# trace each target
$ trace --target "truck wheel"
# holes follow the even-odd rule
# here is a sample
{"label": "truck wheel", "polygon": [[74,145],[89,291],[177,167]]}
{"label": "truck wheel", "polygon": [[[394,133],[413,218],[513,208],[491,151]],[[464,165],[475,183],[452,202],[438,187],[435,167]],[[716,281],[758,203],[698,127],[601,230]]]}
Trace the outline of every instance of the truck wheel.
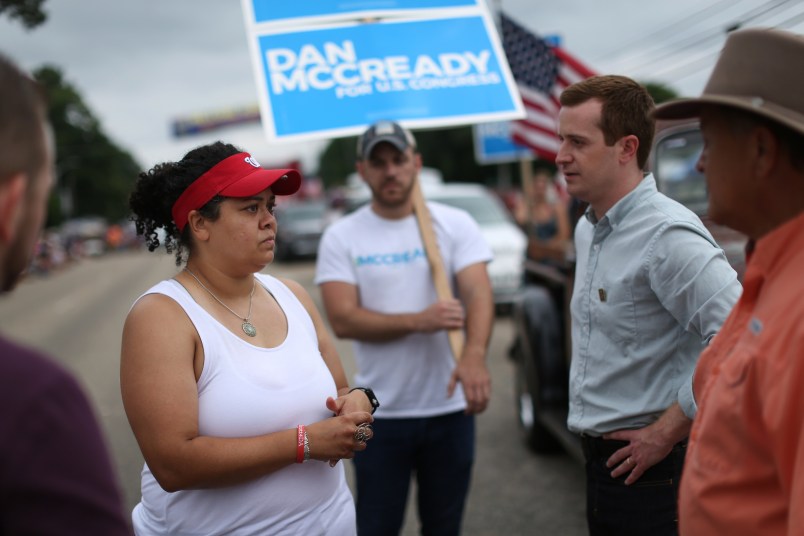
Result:
{"label": "truck wheel", "polygon": [[538,417],[540,413],[538,389],[538,375],[535,366],[527,360],[519,349],[521,343],[517,343],[514,350],[515,376],[515,386],[516,405],[520,427],[524,437],[525,442],[529,449],[538,454],[551,454],[561,451],[561,445],[544,425],[540,421]]}

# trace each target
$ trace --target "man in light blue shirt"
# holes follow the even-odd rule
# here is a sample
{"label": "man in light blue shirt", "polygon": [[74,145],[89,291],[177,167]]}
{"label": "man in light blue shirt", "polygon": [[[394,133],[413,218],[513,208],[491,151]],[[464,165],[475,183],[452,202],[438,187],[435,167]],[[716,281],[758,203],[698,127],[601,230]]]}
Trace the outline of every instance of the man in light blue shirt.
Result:
{"label": "man in light blue shirt", "polygon": [[572,354],[568,427],[581,436],[587,463],[587,517],[591,534],[677,534],[676,499],[687,437],[696,409],[690,381],[701,350],[715,335],[740,295],[741,287],[724,254],[695,213],[658,192],[653,176],[644,172],[654,133],[653,100],[643,87],[624,76],[599,76],[574,84],[562,93],[558,132],[561,143],[556,162],[566,178],[568,193],[590,204],[575,230],[577,264],[571,308],[572,324]]}

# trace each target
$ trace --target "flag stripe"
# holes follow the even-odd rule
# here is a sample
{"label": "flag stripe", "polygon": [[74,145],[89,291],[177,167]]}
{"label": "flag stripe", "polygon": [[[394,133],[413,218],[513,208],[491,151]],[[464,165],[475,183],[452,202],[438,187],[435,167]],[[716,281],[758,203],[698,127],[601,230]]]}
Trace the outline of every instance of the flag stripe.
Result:
{"label": "flag stripe", "polygon": [[514,123],[511,128],[518,127],[522,129],[533,129],[538,130],[544,134],[547,135],[555,136],[556,128],[557,125],[549,120],[544,118],[544,116],[537,114],[530,114],[527,118]]}
{"label": "flag stripe", "polygon": [[556,56],[566,65],[568,69],[578,74],[583,79],[591,77],[596,75],[596,73],[584,65],[576,58],[559,47],[555,47],[553,50]]}
{"label": "flag stripe", "polygon": [[555,160],[559,145],[556,133],[560,94],[568,86],[596,74],[576,58],[561,48],[551,46],[545,41],[518,24],[504,14],[500,13],[504,50],[518,87],[527,116],[522,120],[513,122],[511,128],[512,138],[516,143],[529,147],[537,157],[548,160]]}

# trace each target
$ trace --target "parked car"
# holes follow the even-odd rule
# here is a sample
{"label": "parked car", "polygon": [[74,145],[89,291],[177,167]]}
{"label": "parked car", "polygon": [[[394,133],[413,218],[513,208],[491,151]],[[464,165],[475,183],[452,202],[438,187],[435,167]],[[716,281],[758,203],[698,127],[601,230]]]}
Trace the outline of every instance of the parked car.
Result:
{"label": "parked car", "polygon": [[482,185],[469,183],[445,183],[441,185],[427,187],[423,189],[426,200],[439,202],[465,210],[475,219],[485,240],[492,249],[494,257],[487,267],[497,308],[502,309],[510,307],[514,300],[521,292],[523,281],[525,252],[527,247],[527,236],[516,224],[499,198]]}
{"label": "parked car", "polygon": [[[523,284],[524,262],[527,240],[525,233],[517,226],[509,212],[498,197],[483,185],[472,183],[443,182],[433,179],[433,175],[429,174],[430,178],[422,180],[422,191],[426,200],[438,202],[462,209],[469,213],[477,223],[483,237],[492,249],[494,257],[488,268],[496,306],[499,311],[509,308],[520,292]],[[367,187],[354,189],[349,196],[347,202],[347,213],[368,202],[370,196],[369,189]]]}
{"label": "parked car", "polygon": [[684,120],[660,122],[650,161],[658,189],[668,196],[685,205],[699,216],[725,253],[727,258],[742,279],[745,266],[745,251],[746,237],[740,233],[729,228],[712,222],[707,213],[708,205],[705,177],[695,167],[703,146],[703,139],[697,121]]}
{"label": "parked car", "polygon": [[324,230],[328,223],[328,204],[322,200],[301,200],[287,203],[276,207],[277,233],[275,245],[275,259],[280,261],[304,258],[315,258],[320,240]]}
{"label": "parked car", "polygon": [[[567,429],[569,370],[571,354],[569,305],[574,281],[574,259],[568,259],[564,266],[554,267],[527,260],[525,270],[528,284],[537,285],[546,290],[551,298],[536,315],[525,311],[520,301],[515,301],[512,313],[515,335],[509,353],[515,366],[515,407],[523,437],[527,445],[536,453],[553,452],[562,448],[581,461],[583,457],[579,439]],[[741,278],[745,268],[744,251],[746,237],[730,229],[714,224],[706,215],[708,204],[705,177],[694,167],[704,145],[697,121],[686,120],[659,123],[649,162],[659,190],[688,207],[700,217],[722,249]],[[550,341],[539,329],[539,324],[545,320],[556,323],[560,328],[560,336]],[[574,215],[576,219],[582,213],[579,209]]]}
{"label": "parked car", "polygon": [[61,227],[61,234],[66,244],[67,249],[71,257],[75,258],[82,257],[92,257],[99,256],[105,253],[107,248],[106,237],[109,225],[105,218],[98,216],[85,216],[71,219],[63,223]]}

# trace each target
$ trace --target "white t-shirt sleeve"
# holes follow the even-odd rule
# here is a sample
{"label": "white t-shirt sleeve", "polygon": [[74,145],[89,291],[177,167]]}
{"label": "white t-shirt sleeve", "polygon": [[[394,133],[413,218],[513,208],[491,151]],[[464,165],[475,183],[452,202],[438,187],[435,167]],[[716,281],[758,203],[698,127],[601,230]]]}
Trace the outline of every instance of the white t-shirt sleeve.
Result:
{"label": "white t-shirt sleeve", "polygon": [[347,221],[341,220],[330,225],[325,231],[320,242],[317,255],[316,266],[315,284],[336,281],[344,282],[355,285],[358,283],[357,275],[351,257],[347,242],[350,227]]}
{"label": "white t-shirt sleeve", "polygon": [[430,208],[437,225],[441,225],[441,231],[450,236],[449,244],[452,249],[452,272],[457,273],[469,266],[478,263],[489,263],[493,257],[492,250],[485,240],[476,221],[465,211],[435,203],[429,203]]}

